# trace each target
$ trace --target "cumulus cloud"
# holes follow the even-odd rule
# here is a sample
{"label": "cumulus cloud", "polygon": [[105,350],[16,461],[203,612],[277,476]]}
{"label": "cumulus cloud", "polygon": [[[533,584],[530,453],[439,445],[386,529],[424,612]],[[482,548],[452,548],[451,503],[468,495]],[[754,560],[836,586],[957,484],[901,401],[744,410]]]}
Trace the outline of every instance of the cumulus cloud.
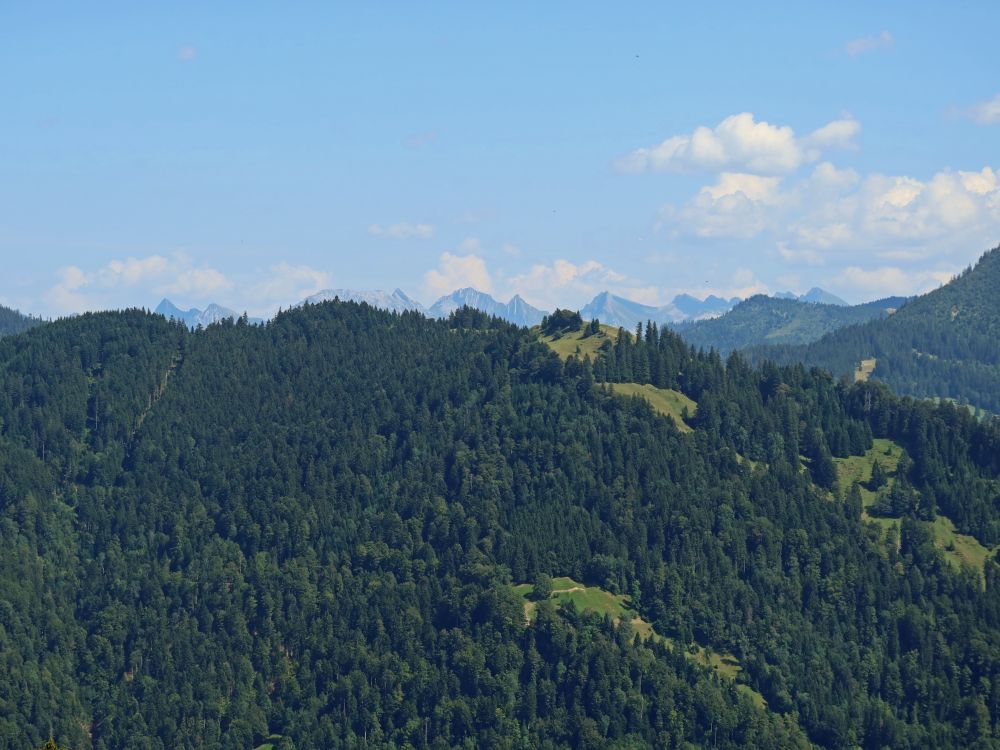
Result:
{"label": "cumulus cloud", "polygon": [[856,149],[855,138],[860,133],[861,127],[860,122],[850,117],[832,121],[809,134],[802,139],[802,145],[805,149],[809,161],[814,161],[818,159],[824,150],[834,148],[850,150]]}
{"label": "cumulus cloud", "polygon": [[58,270],[57,275],[59,281],[44,296],[45,301],[61,313],[68,313],[87,310],[87,299],[81,290],[87,283],[87,277],[84,271],[76,266],[67,266]]}
{"label": "cumulus cloud", "polygon": [[234,285],[225,275],[213,268],[204,267],[188,269],[179,273],[174,281],[161,287],[165,292],[186,295],[203,295],[231,289]]}
{"label": "cumulus cloud", "polygon": [[417,224],[403,222],[385,226],[378,224],[371,224],[368,228],[368,232],[373,236],[382,238],[399,240],[412,239],[431,239],[434,235],[436,229],[433,225],[421,223]]}
{"label": "cumulus cloud", "polygon": [[484,259],[476,254],[460,255],[444,252],[439,259],[438,267],[427,272],[424,276],[424,288],[428,296],[436,299],[459,288],[472,287],[480,291],[490,293],[493,289],[493,281]]}
{"label": "cumulus cloud", "polygon": [[765,121],[755,121],[753,113],[743,112],[726,118],[714,128],[700,126],[689,134],[675,135],[652,147],[636,149],[618,161],[618,168],[626,172],[677,172],[726,171],[771,174],[791,173],[806,163],[818,160],[827,148],[853,148],[853,139],[861,129],[859,123],[852,118],[834,120],[800,139],[791,127],[773,125]]}
{"label": "cumulus cloud", "polygon": [[533,305],[551,309],[557,306],[570,304],[571,300],[584,301],[602,291],[609,289],[622,293],[627,289],[631,298],[641,301],[653,300],[650,304],[658,304],[659,290],[655,287],[646,287],[629,282],[626,276],[595,260],[588,260],[578,264],[560,258],[550,264],[535,264],[526,272],[508,277],[504,283],[514,293],[519,293]]}
{"label": "cumulus cloud", "polygon": [[882,49],[891,49],[894,45],[895,41],[893,35],[888,31],[882,31],[880,34],[862,37],[849,41],[845,46],[845,50],[849,56],[855,57],[864,53]]}
{"label": "cumulus cloud", "polygon": [[252,285],[250,291],[255,304],[266,310],[269,314],[275,312],[277,308],[294,304],[322,290],[334,286],[332,274],[306,265],[292,265],[285,261],[270,267],[265,278]]}
{"label": "cumulus cloud", "polygon": [[723,237],[747,239],[756,236],[765,230],[773,220],[773,205],[779,198],[780,178],[740,173],[722,173],[715,183],[702,187],[690,201],[679,209],[668,205],[661,210],[659,225],[669,224],[676,233],[685,233],[700,237]]}
{"label": "cumulus cloud", "polygon": [[170,257],[155,255],[112,260],[102,267],[88,271],[74,265],[61,268],[57,273],[57,283],[45,293],[44,299],[59,314],[139,304],[135,298],[137,293],[163,294],[168,293],[199,295],[232,289],[232,283],[218,270],[205,266],[196,266],[185,253],[177,253]]}
{"label": "cumulus cloud", "polygon": [[969,109],[968,114],[975,123],[986,125],[1000,123],[1000,92],[991,99],[978,103]]}
{"label": "cumulus cloud", "polygon": [[[526,270],[514,273],[490,269],[484,256],[483,248],[477,238],[467,238],[456,252],[445,252],[440,256],[437,267],[424,274],[424,289],[427,298],[432,300],[461,288],[470,287],[489,293],[502,301],[517,295],[522,296],[529,304],[546,309],[584,304],[597,294],[605,290],[651,305],[663,304],[663,290],[656,286],[627,276],[594,259],[577,263],[561,258],[548,263],[535,263]],[[513,257],[504,250],[507,259]]]}
{"label": "cumulus cloud", "polygon": [[738,268],[732,275],[730,286],[726,288],[717,296],[746,298],[758,294],[765,294],[769,293],[769,287],[757,277],[753,270],[748,268]]}
{"label": "cumulus cloud", "polygon": [[925,180],[903,175],[873,174],[863,178],[852,170],[842,170],[823,162],[798,180],[732,173],[721,174],[715,183],[707,185],[681,206],[666,206],[660,212],[660,226],[668,229],[673,236],[746,239],[770,235],[780,256],[789,261],[821,263],[834,256],[841,259],[854,253],[874,254],[889,259],[928,257],[959,246],[979,246],[1000,233],[1000,173],[988,166],[977,172],[942,171]]}

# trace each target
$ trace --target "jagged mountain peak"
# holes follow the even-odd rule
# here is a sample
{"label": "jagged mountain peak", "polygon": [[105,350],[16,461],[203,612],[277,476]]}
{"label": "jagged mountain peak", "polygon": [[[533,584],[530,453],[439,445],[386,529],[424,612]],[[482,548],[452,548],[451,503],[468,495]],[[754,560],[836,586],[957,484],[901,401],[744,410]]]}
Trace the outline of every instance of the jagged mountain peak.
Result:
{"label": "jagged mountain peak", "polygon": [[772,298],[797,301],[816,304],[825,304],[841,306],[848,306],[847,302],[841,298],[819,287],[811,287],[806,293],[799,295],[789,291],[775,293]]}
{"label": "jagged mountain peak", "polygon": [[440,298],[427,310],[430,317],[446,317],[454,311],[466,305],[520,326],[533,326],[539,324],[547,312],[534,307],[517,294],[506,303],[499,302],[488,293],[469,287],[464,287]]}
{"label": "jagged mountain peak", "polygon": [[424,307],[397,288],[390,294],[380,289],[372,290],[355,290],[339,288],[322,290],[308,297],[300,303],[316,304],[336,299],[370,304],[370,306],[397,312],[403,312],[409,310],[424,312]]}
{"label": "jagged mountain peak", "polygon": [[[156,308],[154,312],[170,319],[175,319],[183,322],[191,328],[195,328],[199,325],[203,327],[228,319],[239,319],[240,314],[217,303],[211,303],[204,308],[204,310],[194,307],[184,311],[165,297]],[[263,323],[262,319],[250,317],[249,321],[253,323]]]}

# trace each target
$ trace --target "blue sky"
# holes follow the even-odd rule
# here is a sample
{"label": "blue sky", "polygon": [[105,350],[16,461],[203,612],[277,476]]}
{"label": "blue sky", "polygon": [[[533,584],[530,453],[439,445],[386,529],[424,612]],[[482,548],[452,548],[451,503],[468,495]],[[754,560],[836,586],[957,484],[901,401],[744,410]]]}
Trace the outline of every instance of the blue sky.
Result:
{"label": "blue sky", "polygon": [[164,295],[183,306],[217,302],[265,315],[324,287],[403,289],[426,303],[458,286],[473,285],[504,298],[517,291],[538,306],[579,306],[604,288],[650,303],[665,303],[679,292],[735,294],[822,286],[852,301],[932,288],[1000,242],[1000,68],[996,53],[997,3],[718,3],[711,6],[656,3],[205,3],[43,3],[7,1],[0,6],[0,253],[6,263],[0,302],[48,316],[118,306],[155,306]]}

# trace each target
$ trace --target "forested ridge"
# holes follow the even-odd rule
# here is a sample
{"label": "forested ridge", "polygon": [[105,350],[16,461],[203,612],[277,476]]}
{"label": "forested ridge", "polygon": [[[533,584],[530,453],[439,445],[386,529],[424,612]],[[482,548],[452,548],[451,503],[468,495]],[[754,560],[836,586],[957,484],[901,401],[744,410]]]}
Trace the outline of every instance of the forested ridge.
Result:
{"label": "forested ridge", "polygon": [[848,326],[883,318],[904,304],[907,299],[900,297],[891,297],[853,306],[816,303],[754,295],[719,317],[676,324],[671,327],[693,346],[709,349],[713,348],[725,355],[735,350],[762,345],[793,345],[810,343],[830,332]]}
{"label": "forested ridge", "polygon": [[976,265],[968,268],[951,281],[938,289],[910,300],[890,317],[840,329],[804,346],[763,346],[747,349],[746,354],[751,361],[760,362],[769,359],[786,363],[802,361],[841,374],[851,373],[863,359],[876,359],[873,377],[889,384],[895,392],[919,397],[951,399],[997,414],[1000,410],[1000,246],[983,255]]}
{"label": "forested ridge", "polygon": [[[975,420],[963,409],[896,397],[878,383],[851,385],[803,366],[750,368],[740,357],[697,352],[672,333],[651,327],[607,341],[594,358],[562,360],[527,332],[465,308],[444,322],[347,303],[324,303],[281,314],[264,327],[229,321],[196,332],[141,311],[84,315],[0,340],[0,747],[38,747],[50,736],[69,748],[248,748],[269,740],[278,748],[844,747],[997,747],[1000,736],[1000,566],[990,558],[982,570],[955,570],[935,547],[923,524],[939,512],[988,545],[1000,539],[1000,424]],[[673,642],[734,653],[767,710],[661,641],[640,642],[630,626],[541,602],[531,626],[510,584],[560,574],[627,595],[640,613]],[[832,459],[869,450],[873,436],[893,438],[908,454],[896,482],[913,500],[888,509],[904,517],[898,537],[862,520],[857,493],[838,485]],[[615,396],[601,382],[646,383],[681,391],[699,404],[687,434],[640,399]]]}
{"label": "forested ridge", "polygon": [[13,334],[19,333],[41,324],[43,321],[39,318],[25,315],[14,309],[0,305],[0,337]]}

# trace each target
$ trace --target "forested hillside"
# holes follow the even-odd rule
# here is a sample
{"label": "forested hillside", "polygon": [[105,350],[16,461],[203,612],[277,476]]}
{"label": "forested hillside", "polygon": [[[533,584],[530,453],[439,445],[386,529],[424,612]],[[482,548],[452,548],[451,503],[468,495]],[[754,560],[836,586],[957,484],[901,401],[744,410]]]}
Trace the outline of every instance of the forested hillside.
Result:
{"label": "forested hillside", "polygon": [[951,399],[1000,414],[1000,253],[999,247],[986,253],[977,264],[937,290],[911,300],[889,318],[841,329],[805,346],[781,347],[761,347],[747,352],[752,361],[774,360],[787,363],[801,361],[822,367],[838,374],[850,374],[864,360],[875,359],[873,377],[889,384],[896,392],[915,396]]}
{"label": "forested hillside", "polygon": [[25,315],[16,310],[0,305],[0,336],[4,336],[22,332],[43,323],[41,319]]}
{"label": "forested hillside", "polygon": [[[227,321],[196,332],[139,311],[80,316],[0,341],[0,748],[37,747],[51,735],[70,748],[396,748],[895,747],[996,747],[1000,725],[1000,569],[993,554],[977,569],[953,566],[927,526],[940,513],[990,547],[1000,541],[1000,424],[976,422],[964,409],[897,398],[880,384],[847,385],[803,366],[751,368],[739,358],[696,353],[676,335],[654,327],[603,339],[593,358],[560,357],[526,331],[464,308],[443,322],[346,303],[323,303],[281,314],[265,327]],[[529,623],[514,584],[563,576],[622,596],[665,639],[640,639],[631,625],[540,600]],[[893,469],[889,526],[863,520],[859,487],[840,487],[835,461],[871,451],[874,437],[891,439],[907,453]],[[640,397],[618,397],[603,381],[675,390],[697,406],[684,433]],[[732,654],[764,705],[688,657],[688,652]]]}
{"label": "forested hillside", "polygon": [[720,317],[693,322],[677,324],[671,327],[691,344],[707,349],[713,348],[725,355],[734,350],[765,344],[805,344],[816,340],[828,333],[847,326],[883,318],[904,304],[905,298],[893,297],[853,306],[818,303],[756,295],[742,302]]}

